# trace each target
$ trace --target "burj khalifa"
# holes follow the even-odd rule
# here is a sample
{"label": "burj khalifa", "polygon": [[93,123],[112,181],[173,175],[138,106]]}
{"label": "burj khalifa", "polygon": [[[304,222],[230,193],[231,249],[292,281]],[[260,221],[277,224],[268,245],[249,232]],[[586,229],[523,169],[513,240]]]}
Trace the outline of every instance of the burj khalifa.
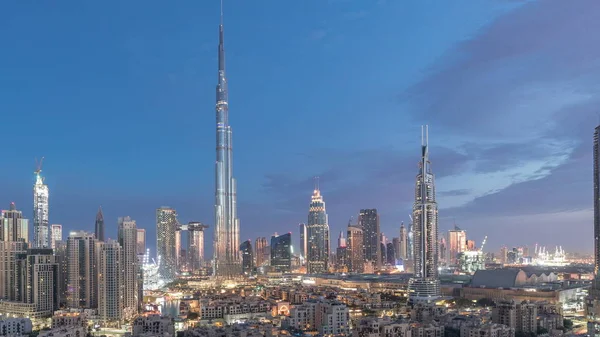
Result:
{"label": "burj khalifa", "polygon": [[216,120],[217,124],[216,135],[215,197],[215,221],[214,244],[214,256],[213,267],[215,276],[228,278],[241,275],[241,260],[239,248],[240,244],[239,221],[237,217],[236,192],[236,182],[233,177],[232,142],[232,130],[229,124],[228,107],[228,93],[225,69],[224,34],[223,23],[223,13],[221,4],[221,18],[219,28],[218,67],[218,82],[216,88]]}

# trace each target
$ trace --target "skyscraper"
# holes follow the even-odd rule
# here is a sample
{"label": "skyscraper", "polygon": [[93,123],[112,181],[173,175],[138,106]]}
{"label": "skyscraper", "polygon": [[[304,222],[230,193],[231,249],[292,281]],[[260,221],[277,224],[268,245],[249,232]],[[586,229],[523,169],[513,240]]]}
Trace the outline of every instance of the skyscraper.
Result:
{"label": "skyscraper", "polygon": [[58,265],[58,285],[59,303],[62,305],[66,305],[68,296],[68,273],[69,271],[67,243],[66,241],[57,241],[55,244],[54,253],[56,262]]}
{"label": "skyscraper", "polygon": [[97,241],[94,234],[81,231],[71,232],[67,240],[68,270],[68,296],[67,305],[72,308],[97,308],[98,300],[97,293],[98,289],[97,284],[96,245]]}
{"label": "skyscraper", "polygon": [[428,130],[426,126],[422,131],[422,147],[421,160],[419,166],[419,172],[416,177],[415,198],[413,209],[414,253],[414,275],[409,281],[409,300],[412,302],[431,302],[436,300],[440,295],[440,282],[438,276],[438,211],[435,196],[435,187],[434,176],[431,170],[428,149]]}
{"label": "skyscraper", "polygon": [[291,260],[292,256],[291,251],[291,233],[286,233],[288,234],[278,235],[276,234],[271,237],[271,266],[276,270],[282,272],[291,272]]}
{"label": "skyscraper", "polygon": [[350,272],[360,273],[364,272],[364,263],[365,265],[364,254],[363,231],[361,227],[355,225],[349,224],[347,230],[347,238],[348,242],[347,246],[347,250],[349,269]]}
{"label": "skyscraper", "polygon": [[253,273],[254,265],[254,256],[252,248],[251,240],[246,240],[248,241],[243,242],[240,248],[241,254],[242,252],[242,267],[243,273],[247,275],[251,275]]}
{"label": "skyscraper", "polygon": [[300,222],[299,227],[300,247],[300,254],[302,258],[306,259],[307,247],[308,242],[307,239],[307,228],[306,224]]}
{"label": "skyscraper", "polygon": [[593,337],[600,336],[600,252],[600,164],[600,125],[595,128],[593,139],[593,179],[594,197],[593,201],[594,209],[594,280],[588,297],[586,303],[587,331],[587,335]]}
{"label": "skyscraper", "polygon": [[107,242],[97,241],[98,293],[98,315],[103,327],[120,327],[123,317],[123,307],[128,305],[123,303],[127,300],[128,295],[127,286],[123,289],[122,285],[128,282],[122,279],[128,272],[122,273],[123,265],[123,250],[118,242],[109,239]]}
{"label": "skyscraper", "polygon": [[382,258],[382,254],[380,242],[380,229],[379,216],[376,209],[361,209],[359,214],[358,225],[363,229],[365,253],[364,259],[368,262],[370,262],[379,268],[381,266]]}
{"label": "skyscraper", "polygon": [[102,209],[100,206],[96,215],[95,226],[95,235],[97,240],[100,241],[104,241],[105,239],[104,220],[103,216]]}
{"label": "skyscraper", "polygon": [[402,221],[400,228],[400,233],[399,242],[400,240],[399,254],[398,254],[400,259],[405,260],[409,258],[409,247],[408,236],[408,232]]}
{"label": "skyscraper", "polygon": [[[123,286],[123,307],[126,314],[126,318],[131,317],[138,312],[142,298],[138,298],[138,284],[137,275],[141,267],[138,263],[137,252],[137,231],[136,222],[129,217],[120,217],[118,220],[118,242],[121,248],[121,259],[119,267],[123,270],[122,280]],[[108,246],[107,249],[115,249]]]}
{"label": "skyscraper", "polygon": [[258,267],[265,265],[265,262],[271,262],[265,260],[265,251],[268,245],[267,244],[267,239],[264,237],[260,237],[255,240],[255,245],[254,249],[255,261],[256,261],[255,266]]}
{"label": "skyscraper", "polygon": [[330,250],[330,241],[328,219],[326,211],[325,203],[321,194],[317,183],[313,192],[309,212],[307,226],[308,247],[307,248],[307,273],[311,274],[328,272],[328,265]]}
{"label": "skyscraper", "polygon": [[156,210],[157,255],[160,257],[161,261],[159,268],[159,276],[165,280],[173,280],[176,276],[177,251],[176,250],[176,233],[178,226],[177,214],[175,209],[166,206],[164,206]]}
{"label": "skyscraper", "polygon": [[137,255],[144,255],[146,252],[146,233],[145,229],[139,228],[137,229],[136,244],[136,251]]}
{"label": "skyscraper", "polygon": [[188,249],[187,249],[189,264],[192,271],[193,272],[199,271],[204,261],[204,230],[209,227],[199,222],[191,222],[187,224],[188,236]]}
{"label": "skyscraper", "polygon": [[59,302],[58,285],[58,265],[56,264],[52,249],[32,249],[28,249],[26,253],[18,254],[14,272],[16,276],[18,288],[17,296],[14,300],[21,303],[33,304],[34,310],[33,316],[41,317],[52,315],[54,311],[58,309]]}
{"label": "skyscraper", "polygon": [[456,265],[458,262],[457,258],[458,254],[467,250],[467,238],[466,231],[461,229],[455,224],[453,229],[448,231],[448,255],[447,253],[448,264],[452,265]]}
{"label": "skyscraper", "polygon": [[52,224],[51,227],[51,248],[54,249],[56,248],[56,242],[61,241],[62,241],[62,225],[58,224]]}
{"label": "skyscraper", "polygon": [[221,21],[219,27],[218,68],[218,83],[216,87],[216,108],[217,138],[215,196],[215,220],[214,243],[214,267],[216,276],[229,277],[241,275],[241,262],[239,249],[240,245],[239,221],[237,217],[236,192],[236,182],[233,176],[232,133],[232,129],[229,123],[228,106],[228,93],[225,66],[224,33],[222,8],[221,11]]}
{"label": "skyscraper", "polygon": [[9,210],[2,210],[0,218],[0,241],[21,241],[28,242],[28,220],[22,217],[22,212],[17,210],[14,202],[10,204]]}
{"label": "skyscraper", "polygon": [[33,188],[34,209],[33,210],[33,227],[34,235],[33,244],[35,248],[49,248],[50,246],[49,214],[49,193],[48,186],[44,183],[44,179],[41,175],[41,162],[36,171],[35,170],[36,177],[36,181]]}

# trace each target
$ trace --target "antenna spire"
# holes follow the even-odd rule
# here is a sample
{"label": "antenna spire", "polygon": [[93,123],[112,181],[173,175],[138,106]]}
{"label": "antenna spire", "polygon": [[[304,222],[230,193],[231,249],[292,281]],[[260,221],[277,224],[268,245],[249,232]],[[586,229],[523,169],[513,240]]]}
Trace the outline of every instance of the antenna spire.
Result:
{"label": "antenna spire", "polygon": [[220,25],[223,25],[223,0],[220,0]]}
{"label": "antenna spire", "polygon": [[319,177],[317,176],[314,177],[314,182],[315,190],[319,190]]}

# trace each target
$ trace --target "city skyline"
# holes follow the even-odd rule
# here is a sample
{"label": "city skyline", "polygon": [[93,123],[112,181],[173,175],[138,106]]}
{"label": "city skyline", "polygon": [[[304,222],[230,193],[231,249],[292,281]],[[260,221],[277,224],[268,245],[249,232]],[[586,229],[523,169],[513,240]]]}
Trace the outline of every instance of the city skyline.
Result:
{"label": "city skyline", "polygon": [[[381,231],[393,237],[410,210],[415,140],[421,121],[432,126],[432,143],[446,145],[436,151],[437,183],[441,233],[450,229],[455,221],[479,242],[487,234],[490,252],[504,245],[516,246],[536,242],[592,252],[592,243],[555,237],[555,231],[568,221],[576,239],[592,233],[591,127],[596,121],[593,73],[583,71],[599,53],[585,29],[598,25],[592,20],[599,8],[589,2],[585,11],[555,3],[497,3],[492,9],[476,4],[466,14],[463,9],[445,7],[464,23],[458,23],[437,11],[424,15],[417,4],[402,5],[389,1],[365,6],[331,2],[317,6],[314,14],[297,10],[294,4],[228,4],[226,16],[232,16],[228,28],[229,67],[236,132],[236,174],[239,179],[239,214],[243,220],[241,240],[294,230],[305,218],[305,202],[313,176],[321,176],[333,234],[344,228],[347,218],[365,207],[377,208],[381,217]],[[100,204],[105,208],[106,237],[116,238],[117,217],[129,215],[148,231],[148,245],[156,254],[154,211],[165,204],[177,209],[183,223],[194,220],[209,224],[208,237],[213,233],[211,191],[214,149],[211,87],[214,82],[214,34],[218,10],[216,2],[188,12],[207,13],[203,20],[174,9],[167,11],[172,21],[163,21],[166,31],[155,45],[144,30],[164,7],[157,5],[142,9],[140,26],[129,26],[118,16],[110,27],[130,29],[111,40],[97,31],[65,36],[82,42],[72,53],[83,62],[55,62],[62,54],[39,39],[67,43],[60,35],[69,25],[46,28],[40,38],[32,35],[36,27],[17,33],[23,22],[6,19],[7,32],[33,42],[31,46],[18,45],[0,58],[1,69],[9,76],[0,80],[0,109],[13,112],[14,123],[25,125],[34,119],[33,127],[53,130],[42,139],[20,140],[14,130],[7,130],[19,143],[10,149],[11,165],[0,169],[2,190],[1,206],[13,202],[33,224],[30,212],[33,158],[45,155],[44,176],[51,192],[49,222],[63,224],[65,233],[79,229],[93,232],[94,216]],[[420,19],[435,20],[435,32],[422,27],[421,37],[433,52],[399,33],[400,45],[409,45],[411,54],[378,42],[383,50],[377,56],[391,72],[384,76],[348,54],[354,49],[343,38],[353,24],[361,30],[356,42],[370,45],[408,27],[390,23],[390,17],[402,12],[406,5]],[[317,65],[305,76],[287,69],[298,61],[268,59],[275,68],[247,67],[271,52],[276,42],[282,55],[293,55],[300,46],[323,57],[299,54]],[[137,136],[154,133],[142,142],[127,143],[119,136],[90,141],[86,135],[121,121]],[[110,73],[133,82],[127,99],[116,104],[109,99],[119,96],[103,86],[112,86],[116,80],[96,72],[117,63]],[[344,134],[362,124],[373,100],[382,103],[379,126],[345,140]],[[304,139],[294,129],[307,129],[301,120],[313,119],[320,115],[322,125],[309,124],[316,133],[336,127],[327,148],[314,139]],[[281,23],[288,37],[274,36],[263,52],[249,51],[249,44],[262,44],[260,32]],[[67,16],[68,4],[51,8],[47,18],[34,11],[25,15],[42,25]],[[270,22],[241,25],[249,9],[282,14]],[[308,96],[299,104],[271,83],[289,81]],[[322,85],[345,89],[321,95],[311,76],[326,70],[328,81]],[[99,46],[125,43],[101,63],[90,54]],[[166,45],[174,48],[163,62],[141,54],[146,48],[155,52]],[[490,71],[488,63],[515,71],[534,62],[527,70],[506,77]],[[283,24],[295,14],[311,23],[295,30]],[[68,20],[86,20],[95,8],[91,4],[71,9],[82,14]],[[124,75],[119,51],[139,64]],[[178,130],[173,142],[152,132],[166,127]],[[344,85],[342,73],[351,67],[360,84]],[[378,91],[364,91],[363,100],[351,96],[373,83],[369,78],[377,78]],[[416,62],[404,54],[419,55],[426,52],[442,59]],[[137,77],[148,72],[155,84],[136,87]],[[545,201],[524,208],[521,201],[531,199],[543,192]],[[80,98],[65,97],[55,90],[73,91],[74,85],[81,90]],[[140,104],[164,87],[168,83],[166,94],[149,98],[156,109]],[[463,87],[447,88],[460,71]],[[547,64],[531,61],[537,53],[547,53]],[[330,98],[343,104],[326,115]],[[568,50],[578,50],[581,59],[571,63]],[[513,28],[531,33],[514,41]],[[261,140],[252,140],[259,124],[264,124]],[[519,231],[522,241],[510,241],[510,230]],[[435,102],[422,103],[418,97],[434,94]],[[170,158],[186,161],[186,165],[166,165]],[[26,13],[27,5],[2,5]],[[563,32],[551,40],[543,37],[560,28]],[[282,153],[275,162],[262,152]],[[68,133],[57,124],[69,118]],[[148,119],[136,124],[146,110],[152,110]],[[85,34],[103,37],[88,43]],[[427,72],[418,76],[406,69],[412,68]],[[469,120],[469,129],[453,120]],[[514,117],[497,121],[493,114]],[[323,16],[333,19],[333,23],[320,23]],[[281,109],[286,110],[286,119],[278,118]],[[86,24],[96,28],[98,17]],[[81,70],[93,80],[74,74]],[[478,88],[488,82],[491,92]],[[51,75],[60,70],[67,79]],[[406,116],[397,117],[398,104]],[[255,82],[263,76],[270,85]],[[276,109],[263,105],[268,98]],[[166,42],[170,34],[181,38]],[[440,34],[446,25],[456,27]],[[333,61],[345,55],[338,67]],[[509,45],[497,51],[493,45]],[[18,73],[24,82],[14,82]],[[531,110],[521,110],[528,101]],[[522,113],[528,117],[515,123]],[[88,103],[103,100],[95,107]],[[61,99],[52,98],[40,88]],[[158,117],[173,114],[166,120]]]}

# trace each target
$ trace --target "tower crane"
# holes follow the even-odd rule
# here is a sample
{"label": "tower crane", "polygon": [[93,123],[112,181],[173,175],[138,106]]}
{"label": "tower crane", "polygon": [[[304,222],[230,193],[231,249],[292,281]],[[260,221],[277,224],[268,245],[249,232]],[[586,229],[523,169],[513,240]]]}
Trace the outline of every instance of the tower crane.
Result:
{"label": "tower crane", "polygon": [[36,170],[33,172],[36,174],[38,182],[40,182],[40,178],[42,183],[43,183],[44,179],[41,177],[40,176],[40,174],[42,170],[42,167],[44,158],[43,156],[39,162],[38,162],[37,158],[35,159],[36,165]]}
{"label": "tower crane", "polygon": [[479,250],[479,252],[483,252],[483,249],[488,237],[487,235],[486,235],[483,240],[481,246]]}

